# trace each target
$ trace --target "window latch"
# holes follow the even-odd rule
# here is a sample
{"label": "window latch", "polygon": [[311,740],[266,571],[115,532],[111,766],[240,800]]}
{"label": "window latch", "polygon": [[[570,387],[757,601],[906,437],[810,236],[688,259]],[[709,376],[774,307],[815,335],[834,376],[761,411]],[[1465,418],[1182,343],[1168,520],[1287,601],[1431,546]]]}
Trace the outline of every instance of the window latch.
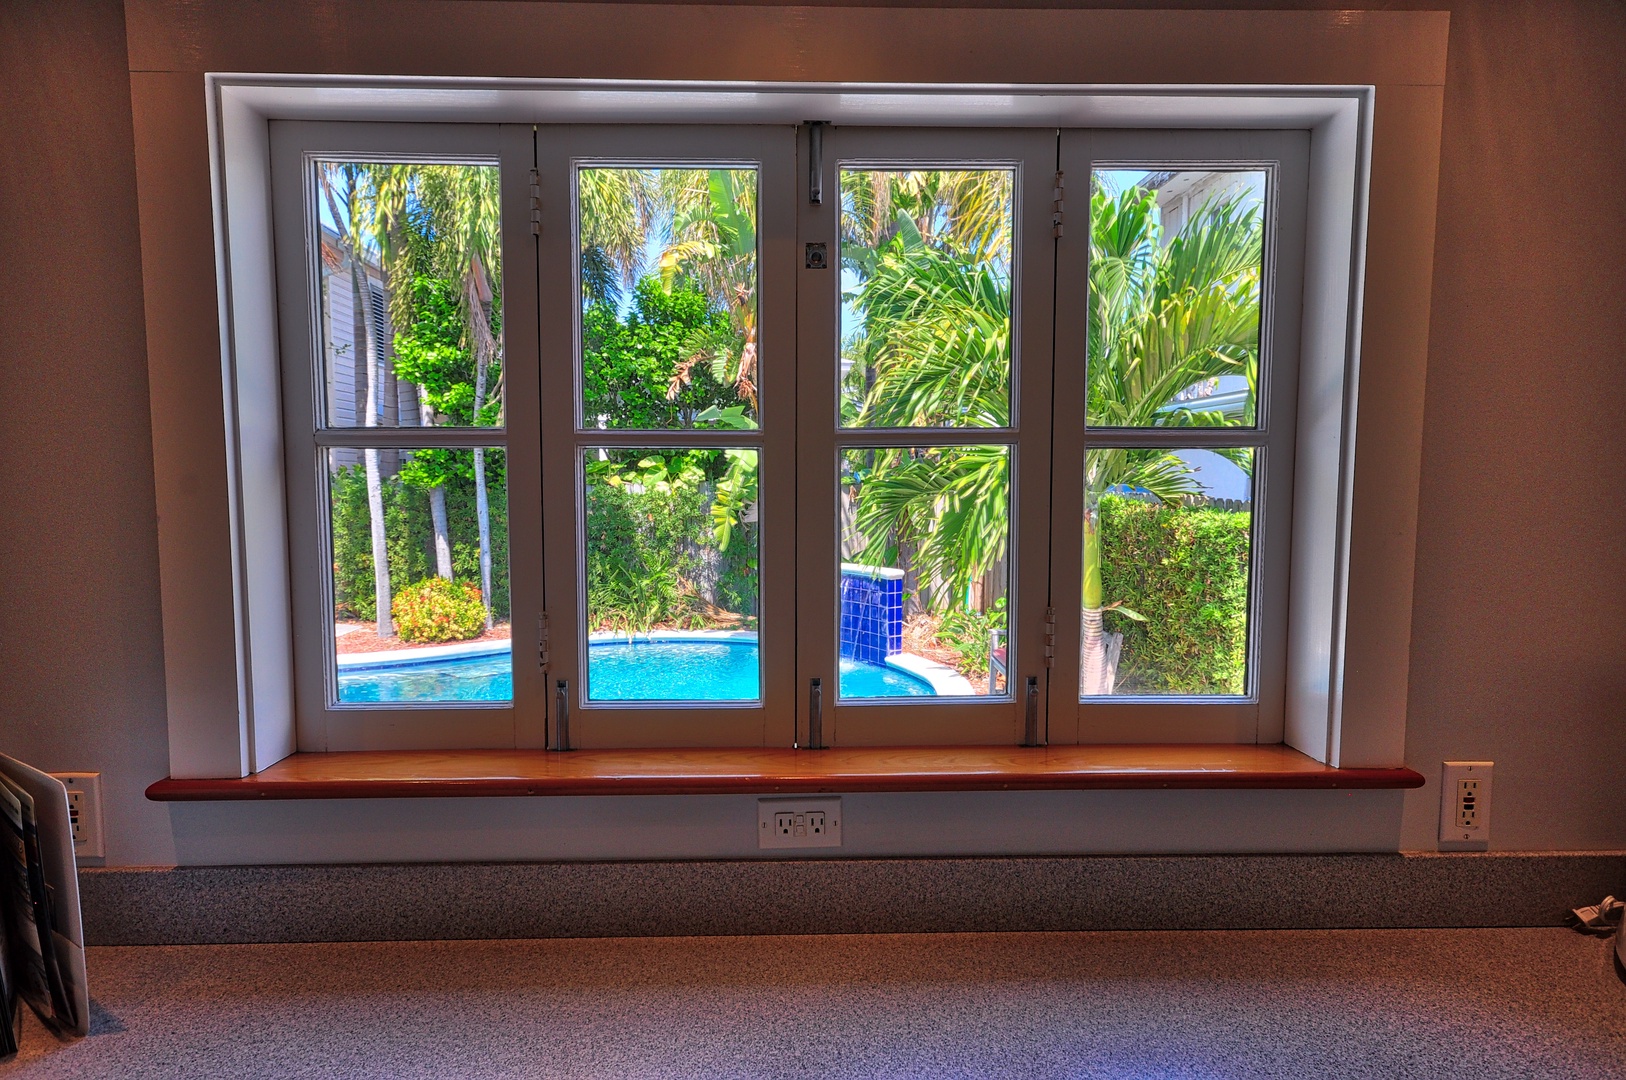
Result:
{"label": "window latch", "polygon": [[569,721],[570,717],[568,680],[557,680],[555,688],[556,742],[555,750],[563,752],[570,750]]}
{"label": "window latch", "polygon": [[808,749],[823,749],[822,726],[822,678],[811,678],[809,686],[809,710]]}
{"label": "window latch", "polygon": [[1039,732],[1037,676],[1027,676],[1025,680],[1025,725],[1023,746],[1033,747],[1042,745]]}

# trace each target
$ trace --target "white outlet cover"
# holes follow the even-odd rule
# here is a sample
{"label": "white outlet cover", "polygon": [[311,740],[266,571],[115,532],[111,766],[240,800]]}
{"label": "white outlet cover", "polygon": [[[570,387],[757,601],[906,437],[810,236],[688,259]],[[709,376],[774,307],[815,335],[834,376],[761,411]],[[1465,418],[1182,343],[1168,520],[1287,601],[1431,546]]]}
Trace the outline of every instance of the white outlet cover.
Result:
{"label": "white outlet cover", "polygon": [[[1488,846],[1492,795],[1493,761],[1454,761],[1442,763],[1442,772],[1439,838],[1442,850],[1479,850]],[[1458,794],[1464,781],[1477,781],[1472,825],[1463,825],[1459,819]]]}
{"label": "white outlet cover", "polygon": [[71,814],[76,811],[74,853],[77,858],[105,858],[105,848],[101,775],[94,772],[66,772],[50,774],[63,783],[67,790]]}
{"label": "white outlet cover", "polygon": [[841,847],[842,811],[840,797],[791,799],[759,799],[757,831],[759,849],[799,849]]}

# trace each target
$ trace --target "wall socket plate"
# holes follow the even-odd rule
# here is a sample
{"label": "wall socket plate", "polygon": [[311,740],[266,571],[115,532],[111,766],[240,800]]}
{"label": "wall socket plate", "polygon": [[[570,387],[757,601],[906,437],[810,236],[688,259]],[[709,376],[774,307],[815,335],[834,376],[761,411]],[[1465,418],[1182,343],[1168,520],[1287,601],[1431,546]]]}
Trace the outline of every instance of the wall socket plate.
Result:
{"label": "wall socket plate", "polygon": [[67,787],[74,851],[77,858],[105,858],[105,850],[101,773],[87,772],[64,772],[51,774]]}
{"label": "wall socket plate", "polygon": [[1439,838],[1441,844],[1457,848],[1465,847],[1476,848],[1488,845],[1491,807],[1493,762],[1485,761],[1443,762]]}
{"label": "wall socket plate", "polygon": [[760,849],[791,849],[841,847],[842,825],[841,799],[837,797],[796,799],[758,799],[758,839]]}

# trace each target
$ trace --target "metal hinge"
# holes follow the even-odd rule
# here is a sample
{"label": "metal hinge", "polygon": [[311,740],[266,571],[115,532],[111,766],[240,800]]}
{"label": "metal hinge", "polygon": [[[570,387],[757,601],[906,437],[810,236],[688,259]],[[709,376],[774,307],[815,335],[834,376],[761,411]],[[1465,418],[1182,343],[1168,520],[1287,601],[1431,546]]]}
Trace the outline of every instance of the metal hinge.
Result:
{"label": "metal hinge", "polygon": [[539,171],[533,168],[530,172],[530,221],[532,234],[540,236],[541,228],[541,214],[542,206]]}
{"label": "metal hinge", "polygon": [[1064,217],[1064,172],[1058,170],[1055,175],[1055,184],[1053,194],[1053,214],[1052,219],[1053,237],[1058,238],[1063,235]]}
{"label": "metal hinge", "polygon": [[1043,652],[1044,666],[1051,669],[1054,665],[1056,622],[1056,610],[1049,606],[1046,610],[1046,620],[1043,641]]}
{"label": "metal hinge", "polygon": [[539,670],[547,671],[550,661],[550,629],[548,615],[544,613],[539,616],[538,623],[538,656]]}

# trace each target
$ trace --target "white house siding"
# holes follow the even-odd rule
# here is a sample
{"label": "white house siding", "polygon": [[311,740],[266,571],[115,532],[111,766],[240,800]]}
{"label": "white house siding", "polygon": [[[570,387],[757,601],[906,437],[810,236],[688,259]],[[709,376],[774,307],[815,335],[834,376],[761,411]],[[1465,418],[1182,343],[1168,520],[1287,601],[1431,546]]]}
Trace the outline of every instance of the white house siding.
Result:
{"label": "white house siding", "polygon": [[1261,204],[1265,196],[1265,174],[1260,172],[1202,170],[1151,174],[1148,179],[1158,180],[1157,201],[1164,230],[1162,240],[1165,246],[1175,238],[1194,214],[1211,200],[1241,196]]}
{"label": "white house siding", "polygon": [[[354,340],[353,297],[347,270],[335,272],[324,261],[322,276],[322,313],[327,415],[330,427],[364,426],[366,391],[366,369],[358,362],[361,349]],[[420,417],[416,386],[395,377],[393,366],[393,330],[382,294],[382,279],[376,268],[369,266],[368,280],[373,289],[373,316],[382,324],[379,338],[385,349],[382,426],[420,426]],[[331,467],[335,469],[363,463],[360,450],[340,449],[332,453]],[[384,475],[393,475],[399,464],[399,453],[387,450],[379,455]]]}
{"label": "white house siding", "polygon": [[[1162,243],[1166,246],[1183,230],[1194,214],[1211,201],[1240,197],[1254,203],[1262,204],[1266,196],[1264,172],[1194,170],[1181,172],[1153,174],[1147,178],[1157,184],[1157,201],[1163,230]],[[1249,502],[1252,496],[1252,477],[1227,459],[1208,450],[1180,450],[1175,455],[1193,469],[1195,479],[1203,494],[1211,498]],[[1226,376],[1183,392],[1179,399],[1196,403],[1211,395],[1223,395],[1246,389],[1246,380],[1238,376]]]}

